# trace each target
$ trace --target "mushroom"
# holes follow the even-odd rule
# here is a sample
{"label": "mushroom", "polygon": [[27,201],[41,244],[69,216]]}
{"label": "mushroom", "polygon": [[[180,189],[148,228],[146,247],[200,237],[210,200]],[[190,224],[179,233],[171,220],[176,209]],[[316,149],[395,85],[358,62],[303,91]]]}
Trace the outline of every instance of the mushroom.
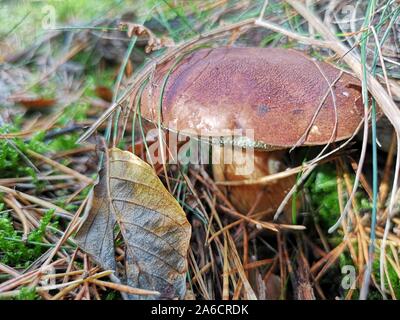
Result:
{"label": "mushroom", "polygon": [[[161,114],[161,125],[167,129],[190,135],[197,131],[203,138],[217,136],[225,130],[246,129],[254,130],[252,139],[233,139],[232,143],[242,147],[241,152],[248,158],[247,150],[254,148],[254,171],[249,174],[237,174],[236,157],[231,164],[225,164],[221,145],[214,147],[212,151],[220,157],[221,161],[212,165],[215,181],[252,179],[287,169],[283,159],[288,148],[299,145],[306,146],[325,145],[329,142],[338,141],[348,138],[354,134],[363,118],[363,109],[359,81],[352,76],[326,63],[315,61],[299,51],[275,48],[244,48],[222,47],[202,49],[187,54],[179,61],[170,61],[157,67],[154,73],[144,89],[141,99],[141,115],[156,124]],[[265,210],[273,213],[295,182],[295,177],[291,176],[268,186],[252,185],[229,186],[227,191],[230,199],[239,211],[247,213],[251,210],[256,212]],[[162,93],[162,109],[159,108]]]}

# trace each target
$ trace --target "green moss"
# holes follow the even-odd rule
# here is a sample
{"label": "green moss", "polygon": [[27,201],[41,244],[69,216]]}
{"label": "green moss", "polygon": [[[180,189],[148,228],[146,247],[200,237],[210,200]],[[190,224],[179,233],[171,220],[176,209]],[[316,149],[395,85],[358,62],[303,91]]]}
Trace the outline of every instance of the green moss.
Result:
{"label": "green moss", "polygon": [[[384,277],[385,286],[388,290],[389,286],[389,283],[387,278],[389,278],[389,280],[394,291],[394,293],[396,297],[396,299],[400,299],[400,279],[396,271],[392,266],[388,260],[387,259],[386,264],[388,277]],[[373,264],[373,273],[379,284],[380,282],[380,263],[379,259],[380,255],[378,251],[375,254],[375,260]],[[387,255],[393,260],[394,260],[393,256],[391,252],[387,252]],[[380,297],[382,298],[380,294],[379,292]]]}
{"label": "green moss", "polygon": [[314,174],[310,179],[307,184],[309,188],[312,204],[318,213],[317,217],[324,227],[327,228],[334,224],[338,219],[340,211],[338,199],[336,176],[336,171],[332,165],[328,164],[329,165],[322,165],[317,168]]}
{"label": "green moss", "polygon": [[77,104],[73,104],[67,108],[65,110],[62,116],[58,119],[57,124],[62,126],[66,126],[69,122],[73,121],[77,122],[86,120],[87,119],[87,115],[86,114],[89,107],[90,106],[86,103],[75,103]]}
{"label": "green moss", "polygon": [[18,300],[38,300],[39,298],[35,288],[23,287],[22,287],[18,295],[15,299]]}
{"label": "green moss", "polygon": [[[33,150],[38,153],[44,153],[49,149],[43,141],[44,137],[44,133],[42,132],[37,133],[27,142],[19,138],[7,139],[0,139],[0,176],[3,178],[29,176],[36,177],[36,173],[34,169],[27,160],[28,156],[25,154],[27,149]],[[19,131],[19,126],[7,124],[0,128],[0,134],[14,133]]]}
{"label": "green moss", "polygon": [[120,300],[121,298],[121,296],[119,292],[115,291],[111,291],[107,293],[106,292],[105,299],[106,300]]}
{"label": "green moss", "polygon": [[42,98],[46,99],[50,99],[55,98],[57,90],[57,83],[55,82],[48,81],[46,84],[46,86],[43,86],[40,82],[39,84],[35,84],[31,89],[32,92],[35,93]]}
{"label": "green moss", "polygon": [[[30,232],[26,240],[24,240],[21,232],[14,229],[13,223],[10,217],[6,214],[0,214],[0,261],[15,268],[25,268],[32,262],[45,252],[46,247],[43,242],[46,230],[50,223],[53,216],[54,210],[48,210],[43,216],[37,229]],[[51,225],[56,226],[56,222]]]}
{"label": "green moss", "polygon": [[[318,212],[317,217],[323,226],[323,227],[328,228],[335,224],[340,215],[340,211],[337,188],[337,179],[335,167],[331,164],[326,164],[318,167],[305,185],[309,188],[313,208]],[[372,207],[371,201],[365,196],[364,192],[358,191],[355,195],[356,203],[358,210],[370,210]],[[353,184],[354,182],[354,174],[350,178]],[[343,198],[344,202],[346,202],[348,198]]]}
{"label": "green moss", "polygon": [[79,137],[79,133],[75,133],[71,134],[68,134],[62,135],[53,140],[49,143],[49,148],[54,151],[59,151],[70,150],[75,148],[79,146],[76,143]]}

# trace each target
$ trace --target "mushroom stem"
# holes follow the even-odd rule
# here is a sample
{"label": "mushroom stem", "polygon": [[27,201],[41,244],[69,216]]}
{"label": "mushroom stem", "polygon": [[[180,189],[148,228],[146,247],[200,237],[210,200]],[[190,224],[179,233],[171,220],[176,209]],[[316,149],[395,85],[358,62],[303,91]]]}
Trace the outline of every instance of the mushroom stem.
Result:
{"label": "mushroom stem", "polygon": [[[256,179],[285,170],[287,167],[284,162],[285,150],[269,151],[261,151],[247,152],[243,148],[238,154],[235,152],[233,157],[227,156],[224,147],[217,146],[213,146],[213,175],[216,182],[227,181],[232,181],[252,179]],[[230,200],[237,210],[244,214],[256,213],[261,211],[265,212],[265,218],[269,220],[273,218],[275,212],[281,203],[288,191],[292,188],[296,181],[296,176],[293,175],[280,179],[268,185],[251,185],[231,186],[223,187]],[[290,213],[291,204],[289,203],[286,208],[286,214]],[[246,166],[246,170],[242,169]]]}

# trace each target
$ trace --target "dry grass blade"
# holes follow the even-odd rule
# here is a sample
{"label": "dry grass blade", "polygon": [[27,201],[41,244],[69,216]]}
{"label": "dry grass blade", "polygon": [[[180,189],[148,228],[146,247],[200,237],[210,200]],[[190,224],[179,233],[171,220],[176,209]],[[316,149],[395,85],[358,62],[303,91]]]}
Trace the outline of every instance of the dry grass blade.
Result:
{"label": "dry grass blade", "polygon": [[0,185],[0,191],[1,191],[26,200],[39,205],[45,208],[49,209],[53,209],[55,210],[55,214],[58,214],[66,218],[70,219],[72,218],[72,214],[64,209],[61,208],[47,201],[38,198],[19,191],[14,190]]}
{"label": "dry grass blade", "polygon": [[278,224],[256,220],[252,218],[239,213],[226,207],[222,206],[221,205],[221,209],[230,214],[239,218],[256,225],[256,227],[260,228],[264,228],[272,231],[279,232],[280,229],[297,230],[306,230],[305,226],[299,225]]}

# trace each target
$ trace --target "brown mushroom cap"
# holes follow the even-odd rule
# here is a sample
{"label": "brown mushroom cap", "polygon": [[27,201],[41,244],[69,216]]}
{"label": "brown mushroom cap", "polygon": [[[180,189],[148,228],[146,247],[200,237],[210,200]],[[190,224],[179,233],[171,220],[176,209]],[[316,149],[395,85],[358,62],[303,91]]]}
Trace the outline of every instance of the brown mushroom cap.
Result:
{"label": "brown mushroom cap", "polygon": [[[254,129],[254,140],[276,148],[284,148],[294,146],[305,132],[324,97],[328,93],[327,97],[303,145],[318,145],[325,144],[330,140],[335,124],[335,111],[334,104],[327,80],[332,84],[340,74],[340,70],[326,63],[314,61],[302,53],[292,50],[273,48],[238,48],[225,47],[213,49],[201,49],[189,54],[173,67],[175,60],[158,67],[143,92],[141,103],[141,115],[154,123],[158,121],[160,95],[163,88],[162,113],[161,123],[164,127],[179,131],[194,130],[207,136],[218,135],[218,130],[229,129]],[[344,72],[333,87],[336,103],[338,123],[335,141],[349,138],[355,131],[364,117],[359,80]],[[170,73],[164,88],[162,83],[169,71]]]}

